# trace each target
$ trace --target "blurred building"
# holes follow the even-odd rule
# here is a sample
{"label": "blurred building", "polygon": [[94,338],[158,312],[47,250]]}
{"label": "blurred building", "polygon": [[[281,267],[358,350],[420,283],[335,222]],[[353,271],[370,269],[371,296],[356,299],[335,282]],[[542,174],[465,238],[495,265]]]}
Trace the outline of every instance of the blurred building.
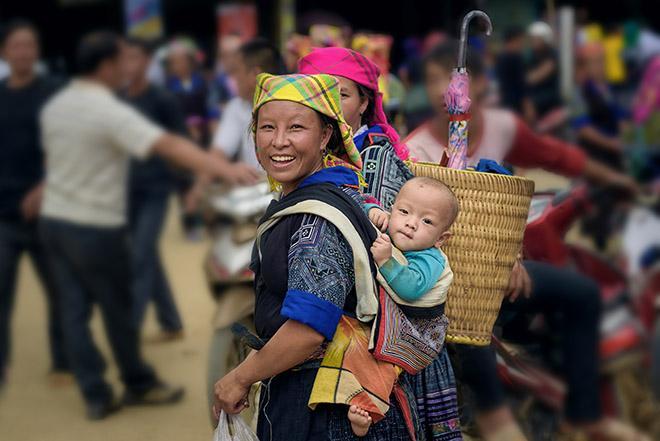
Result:
{"label": "blurred building", "polygon": [[[655,2],[638,0],[614,3],[591,0],[556,1],[552,0],[470,0],[466,1],[408,0],[385,2],[378,0],[355,1],[351,0],[240,0],[160,0],[164,35],[189,34],[207,51],[213,52],[217,30],[216,8],[221,3],[255,4],[257,8],[259,33],[278,42],[282,41],[279,31],[281,25],[290,26],[292,21],[281,20],[280,10],[294,11],[298,31],[306,32],[304,18],[317,11],[324,11],[342,19],[355,31],[365,30],[391,34],[395,43],[393,50],[394,66],[400,55],[400,42],[407,36],[422,36],[433,30],[440,29],[457,36],[460,19],[469,9],[484,9],[493,19],[495,35],[510,24],[525,25],[541,17],[549,7],[554,10],[567,3],[587,10],[590,18],[603,22],[621,21],[626,18],[644,18],[653,28],[660,28],[660,16],[651,10]],[[88,31],[100,28],[125,31],[124,0],[2,0],[0,4],[0,24],[14,17],[23,17],[34,21],[42,31],[44,54],[52,68],[65,70],[66,65],[70,63],[75,45],[79,37]]]}

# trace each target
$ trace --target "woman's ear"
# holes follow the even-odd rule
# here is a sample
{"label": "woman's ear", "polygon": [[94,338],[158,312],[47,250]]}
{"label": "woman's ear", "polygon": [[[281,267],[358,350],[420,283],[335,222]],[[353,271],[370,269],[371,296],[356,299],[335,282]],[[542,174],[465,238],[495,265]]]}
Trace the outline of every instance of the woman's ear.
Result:
{"label": "woman's ear", "polygon": [[444,231],[440,236],[438,240],[435,244],[436,247],[442,247],[452,235],[453,234],[449,231]]}
{"label": "woman's ear", "polygon": [[321,152],[322,151],[326,150],[328,144],[332,136],[333,132],[333,128],[332,126],[328,124],[323,129],[322,134],[322,138],[320,148]]}
{"label": "woman's ear", "polygon": [[361,103],[359,107],[359,115],[362,116],[366,110],[369,104],[369,98],[365,95],[364,95],[360,97]]}

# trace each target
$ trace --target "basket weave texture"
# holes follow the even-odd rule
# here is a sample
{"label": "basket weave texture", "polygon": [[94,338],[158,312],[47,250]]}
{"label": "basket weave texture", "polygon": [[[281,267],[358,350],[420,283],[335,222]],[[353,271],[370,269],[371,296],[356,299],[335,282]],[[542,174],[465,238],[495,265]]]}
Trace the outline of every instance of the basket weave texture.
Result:
{"label": "basket weave texture", "polygon": [[444,183],[453,190],[460,203],[460,212],[452,228],[453,235],[443,248],[454,273],[454,279],[450,288],[445,312],[451,321],[447,337],[450,342],[482,346],[490,344],[492,330],[500,308],[503,296],[508,285],[510,273],[520,250],[530,203],[534,190],[534,182],[526,178],[470,171],[455,170],[428,163],[413,163],[411,169],[415,175],[434,178]]}

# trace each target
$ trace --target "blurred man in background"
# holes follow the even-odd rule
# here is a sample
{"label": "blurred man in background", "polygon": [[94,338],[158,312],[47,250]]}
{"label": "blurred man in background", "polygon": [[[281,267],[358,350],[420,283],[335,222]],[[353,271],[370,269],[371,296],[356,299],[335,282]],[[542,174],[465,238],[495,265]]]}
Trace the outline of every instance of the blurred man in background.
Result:
{"label": "blurred man in background", "polygon": [[93,341],[89,326],[92,308],[95,303],[99,305],[108,338],[126,388],[122,404],[131,405],[167,404],[179,401],[184,393],[182,388],[170,386],[158,379],[154,371],[141,357],[138,328],[131,319],[133,308],[131,255],[126,227],[127,177],[130,157],[144,158],[151,154],[160,156],[183,168],[221,178],[232,176],[232,170],[184,138],[168,133],[112,94],[122,86],[121,56],[122,42],[116,34],[98,31],[83,38],[76,52],[78,76],[46,104],[41,115],[43,145],[46,155],[46,184],[39,228],[44,241],[59,291],[65,341],[71,365],[87,405],[87,417],[95,420],[104,418],[119,408],[120,403],[114,399],[111,387],[103,378],[105,363]]}
{"label": "blurred man in background", "polygon": [[213,138],[212,153],[223,160],[244,164],[250,168],[245,167],[244,185],[253,183],[261,177],[261,167],[256,159],[254,141],[250,126],[252,119],[252,100],[256,84],[256,76],[264,71],[275,75],[283,73],[284,65],[283,59],[275,46],[265,39],[257,38],[241,46],[234,60],[230,73],[236,82],[238,95],[230,100],[226,107],[217,130]]}
{"label": "blurred man in background", "polygon": [[[133,261],[133,291],[135,298],[133,319],[137,328],[141,328],[149,301],[153,300],[161,329],[161,333],[156,339],[161,342],[183,338],[183,324],[175,303],[167,277],[162,265],[158,245],[167,210],[169,197],[174,187],[174,177],[170,167],[162,158],[155,156],[143,161],[132,160],[129,177],[129,224]],[[127,39],[122,61],[127,87],[122,92],[123,99],[154,123],[170,132],[185,136],[186,128],[183,114],[174,96],[166,90],[150,83],[147,77],[147,73],[151,60],[151,47],[149,43],[138,39]]]}
{"label": "blurred man in background", "polygon": [[554,48],[554,33],[552,29],[547,23],[539,21],[531,24],[528,29],[531,48],[531,58],[527,67],[526,80],[528,89],[533,105],[533,112],[529,109],[526,117],[529,122],[540,120],[551,111],[559,108],[562,104],[559,87],[559,67],[557,54]]}
{"label": "blurred man in background", "polygon": [[502,50],[497,57],[495,67],[495,71],[499,85],[500,99],[500,103],[502,107],[513,111],[520,115],[524,114],[523,109],[527,99],[525,79],[525,64],[523,55],[525,40],[525,34],[523,29],[519,27],[510,27],[504,31],[504,42]]}
{"label": "blurred man in background", "polygon": [[227,104],[237,93],[235,81],[230,74],[234,60],[242,43],[241,37],[234,34],[224,35],[219,39],[217,53],[215,63],[213,80],[211,84],[211,90],[214,103],[218,108],[217,114],[221,116]]}
{"label": "blurred man in background", "polygon": [[[230,74],[235,82],[237,89],[237,96],[230,100],[224,110],[219,124],[212,141],[211,154],[227,166],[236,170],[239,176],[237,184],[244,185],[253,185],[265,177],[256,157],[254,141],[250,126],[252,122],[252,100],[256,84],[256,76],[263,72],[279,74],[285,71],[284,62],[277,48],[265,39],[257,38],[242,45],[233,59]],[[193,190],[192,204],[196,206],[209,182],[207,177],[200,176]]]}
{"label": "blurred man in background", "polygon": [[56,291],[36,230],[36,222],[43,191],[43,159],[39,134],[38,115],[43,104],[57,89],[57,83],[45,76],[36,74],[35,68],[39,55],[38,30],[29,22],[18,20],[7,25],[0,42],[3,57],[10,66],[10,76],[0,84],[0,388],[6,382],[10,348],[10,327],[19,259],[24,251],[29,254],[48,298],[49,331],[51,358],[51,380],[57,384],[68,377],[69,364],[64,350],[60,316],[57,307]]}
{"label": "blurred man in background", "polygon": [[[184,114],[189,137],[198,145],[206,147],[217,123],[217,105],[211,103],[209,86],[202,70],[203,54],[199,49],[194,40],[188,37],[179,37],[174,39],[167,45],[165,63],[167,77],[166,86],[169,91],[174,94]],[[181,221],[187,238],[193,241],[200,241],[203,237],[203,228],[201,216],[196,210],[192,201],[194,182],[194,178],[186,174],[179,174],[177,180],[177,187],[182,207]]]}
{"label": "blurred man in background", "polygon": [[623,143],[621,135],[621,131],[628,114],[617,102],[606,80],[604,47],[599,43],[594,42],[585,44],[577,50],[577,78],[580,85],[572,103],[572,125],[577,134],[580,145],[586,150],[589,155],[617,169],[623,169]]}

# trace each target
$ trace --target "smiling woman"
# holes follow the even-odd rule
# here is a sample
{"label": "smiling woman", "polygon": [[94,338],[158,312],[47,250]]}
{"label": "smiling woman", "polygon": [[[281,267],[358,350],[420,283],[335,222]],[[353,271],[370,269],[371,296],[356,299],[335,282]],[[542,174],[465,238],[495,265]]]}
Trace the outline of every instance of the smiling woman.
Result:
{"label": "smiling woman", "polygon": [[[270,177],[281,185],[282,197],[270,207],[261,225],[253,269],[255,273],[255,324],[258,335],[265,343],[233,371],[215,383],[216,409],[238,414],[244,407],[248,388],[255,382],[263,381],[257,433],[260,439],[301,441],[355,439],[344,406],[318,405],[313,411],[307,406],[318,369],[328,341],[333,340],[337,326],[343,315],[356,316],[361,301],[356,294],[356,281],[372,280],[370,270],[355,265],[351,246],[344,234],[348,234],[365,246],[373,241],[368,232],[376,234],[358,203],[359,169],[362,163],[352,139],[352,133],[342,114],[337,79],[327,75],[293,75],[276,77],[263,75],[259,77],[254,106],[254,132],[258,159]],[[385,418],[370,429],[365,439],[405,440],[409,437],[401,410],[394,403]],[[291,211],[302,204],[315,201],[331,205],[351,221],[341,229],[323,217],[307,212]]]}

